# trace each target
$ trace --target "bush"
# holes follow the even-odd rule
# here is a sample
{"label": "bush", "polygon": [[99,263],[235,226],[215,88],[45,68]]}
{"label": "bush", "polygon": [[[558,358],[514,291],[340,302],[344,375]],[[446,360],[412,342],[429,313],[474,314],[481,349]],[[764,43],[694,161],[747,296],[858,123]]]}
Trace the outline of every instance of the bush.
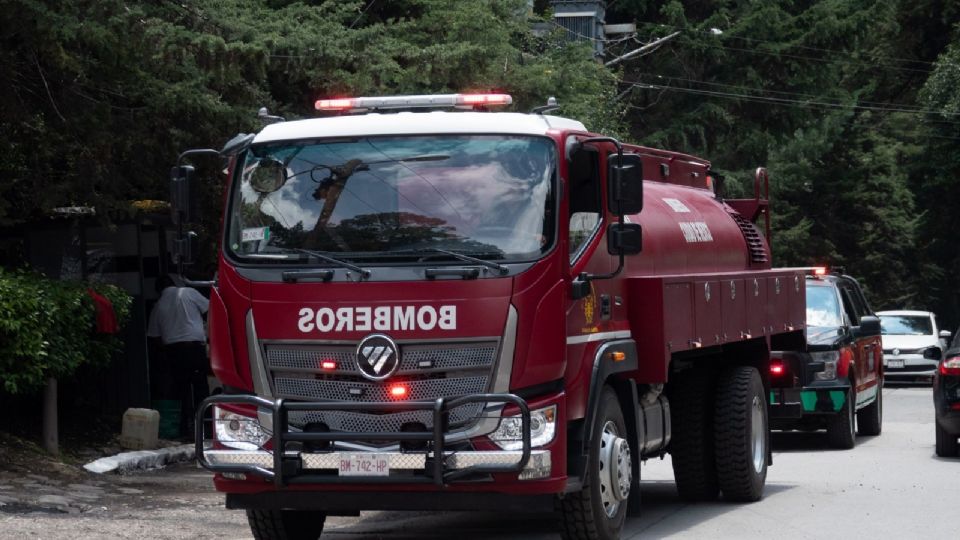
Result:
{"label": "bush", "polygon": [[92,289],[109,299],[113,304],[118,323],[122,326],[128,318],[131,298],[126,292],[112,285],[57,281],[24,271],[9,272],[0,269],[0,380],[5,391],[14,394],[29,392],[41,387],[48,377],[64,378],[70,376],[83,364],[104,365],[123,345],[118,335],[95,333],[95,304],[86,290]]}

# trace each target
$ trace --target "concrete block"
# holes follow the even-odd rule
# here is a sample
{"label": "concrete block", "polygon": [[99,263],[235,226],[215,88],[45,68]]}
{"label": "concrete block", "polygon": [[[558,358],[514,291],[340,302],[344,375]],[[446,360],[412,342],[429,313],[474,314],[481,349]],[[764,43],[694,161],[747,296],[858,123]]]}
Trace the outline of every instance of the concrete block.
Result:
{"label": "concrete block", "polygon": [[157,447],[160,415],[158,411],[150,409],[130,408],[123,414],[122,431],[119,441],[122,447],[133,450],[153,449]]}

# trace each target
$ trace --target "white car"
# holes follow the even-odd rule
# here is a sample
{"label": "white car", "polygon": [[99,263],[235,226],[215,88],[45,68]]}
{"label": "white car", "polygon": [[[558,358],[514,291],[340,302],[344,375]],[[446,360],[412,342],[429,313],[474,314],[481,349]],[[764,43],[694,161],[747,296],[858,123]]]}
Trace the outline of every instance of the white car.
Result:
{"label": "white car", "polygon": [[945,345],[951,334],[948,330],[940,331],[937,324],[936,317],[932,312],[899,310],[900,311],[882,311],[877,313],[881,321],[881,330],[885,379],[889,381],[931,381],[943,353]]}

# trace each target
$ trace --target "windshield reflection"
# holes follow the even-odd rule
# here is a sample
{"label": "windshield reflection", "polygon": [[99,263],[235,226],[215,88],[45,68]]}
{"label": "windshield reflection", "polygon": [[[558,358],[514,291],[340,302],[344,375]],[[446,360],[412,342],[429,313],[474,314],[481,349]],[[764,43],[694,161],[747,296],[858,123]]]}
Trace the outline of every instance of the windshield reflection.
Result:
{"label": "windshield reflection", "polygon": [[[280,253],[299,247],[343,256],[390,257],[392,253],[437,248],[505,260],[534,259],[547,251],[553,243],[554,145],[546,138],[495,136],[426,137],[364,138],[307,144],[286,144],[253,148],[247,153],[233,202],[228,234],[230,249],[237,256]],[[285,181],[267,188],[251,182],[261,162],[274,168],[279,160],[286,169]]]}

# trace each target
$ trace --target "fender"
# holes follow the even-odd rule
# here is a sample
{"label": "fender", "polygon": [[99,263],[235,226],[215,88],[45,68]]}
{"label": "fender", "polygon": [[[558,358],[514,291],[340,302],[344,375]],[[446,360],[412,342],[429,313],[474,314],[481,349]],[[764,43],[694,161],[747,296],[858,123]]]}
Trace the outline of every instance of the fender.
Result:
{"label": "fender", "polygon": [[[586,413],[584,419],[571,424],[568,433],[568,476],[572,480],[582,483],[589,452],[589,441],[587,434],[592,433],[599,405],[599,400],[603,386],[611,377],[636,370],[639,362],[635,342],[631,339],[607,341],[597,349],[594,360],[590,383]],[[636,470],[639,466],[640,433],[636,411],[638,396],[635,382],[631,379],[622,379],[615,385],[628,431],[627,437],[634,443],[633,447],[638,458],[633,465]],[[623,360],[615,361],[612,356],[613,352],[621,352],[625,355]]]}

